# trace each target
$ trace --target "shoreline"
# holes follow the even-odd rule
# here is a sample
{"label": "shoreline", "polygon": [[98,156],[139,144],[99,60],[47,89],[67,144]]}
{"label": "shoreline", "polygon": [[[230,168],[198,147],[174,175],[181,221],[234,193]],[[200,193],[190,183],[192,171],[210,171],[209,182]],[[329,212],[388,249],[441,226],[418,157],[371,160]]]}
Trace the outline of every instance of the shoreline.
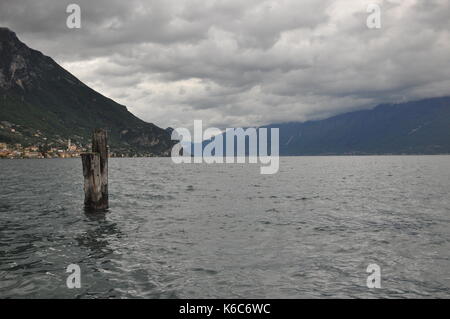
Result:
{"label": "shoreline", "polygon": [[[278,157],[283,158],[306,157],[399,157],[422,156],[450,156],[450,153],[443,153],[441,154],[340,154],[318,155],[281,155]],[[4,158],[0,157],[0,160],[56,160],[81,159],[81,155],[77,157],[65,157],[43,158]],[[170,156],[128,156],[126,157],[108,157],[111,159],[131,159],[154,158],[170,158]]]}

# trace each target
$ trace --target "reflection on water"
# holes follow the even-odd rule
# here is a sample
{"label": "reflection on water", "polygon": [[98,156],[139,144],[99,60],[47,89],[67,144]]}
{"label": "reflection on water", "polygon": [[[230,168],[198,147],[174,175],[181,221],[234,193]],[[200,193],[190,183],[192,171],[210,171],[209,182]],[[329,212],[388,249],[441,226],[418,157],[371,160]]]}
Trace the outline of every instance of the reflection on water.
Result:
{"label": "reflection on water", "polygon": [[90,212],[85,213],[87,221],[86,225],[88,226],[86,231],[75,238],[79,246],[85,246],[90,252],[87,258],[94,258],[99,259],[106,258],[114,252],[109,245],[108,238],[114,237],[118,240],[121,235],[116,223],[112,223],[106,219],[106,214],[109,212],[100,212],[96,213]]}
{"label": "reflection on water", "polygon": [[[450,158],[445,156],[399,157],[322,157],[282,158],[279,175],[259,175],[259,167],[254,165],[173,165],[169,159],[112,159],[110,163],[110,210],[103,213],[85,212],[83,206],[81,163],[78,159],[0,161],[1,184],[0,197],[0,297],[97,298],[199,298],[203,297],[286,298],[317,297],[450,297],[450,201],[448,197],[450,186]],[[366,286],[366,267],[372,263],[380,264],[382,272],[382,290],[369,290]],[[66,288],[66,267],[71,264],[79,264],[82,275],[82,289]]]}

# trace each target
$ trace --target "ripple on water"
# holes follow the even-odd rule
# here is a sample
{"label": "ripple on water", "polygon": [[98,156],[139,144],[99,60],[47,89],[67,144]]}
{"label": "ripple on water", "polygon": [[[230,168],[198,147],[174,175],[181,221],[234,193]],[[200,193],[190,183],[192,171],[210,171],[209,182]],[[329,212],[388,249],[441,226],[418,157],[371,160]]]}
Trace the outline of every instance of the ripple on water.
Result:
{"label": "ripple on water", "polygon": [[[252,165],[218,166],[175,165],[168,159],[110,159],[111,209],[103,214],[86,214],[82,207],[83,192],[79,160],[3,161],[4,174],[0,191],[0,297],[63,298],[171,298],[234,297],[257,298],[334,297],[433,297],[450,298],[449,262],[450,200],[446,191],[450,188],[450,157],[393,157],[320,157],[281,158],[279,174],[270,177],[259,175],[259,169]],[[366,270],[368,263],[378,263],[382,268],[384,287],[383,291],[371,292],[365,286]],[[66,288],[67,266],[73,263],[80,264],[83,276],[83,288],[75,292]]]}

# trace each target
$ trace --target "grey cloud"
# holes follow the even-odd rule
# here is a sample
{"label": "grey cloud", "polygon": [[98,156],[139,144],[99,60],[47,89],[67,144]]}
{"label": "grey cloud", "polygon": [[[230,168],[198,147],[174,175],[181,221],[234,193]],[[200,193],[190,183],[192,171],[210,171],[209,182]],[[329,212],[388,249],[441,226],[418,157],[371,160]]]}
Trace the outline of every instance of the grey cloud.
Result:
{"label": "grey cloud", "polygon": [[[383,102],[393,102],[426,97],[450,94],[450,72],[447,67],[450,63],[450,13],[448,0],[411,1],[389,0],[368,1],[354,0],[285,0],[271,1],[249,0],[221,0],[213,1],[193,0],[128,0],[72,0],[68,1],[44,0],[3,0],[0,4],[0,24],[10,27],[28,44],[55,58],[78,77],[101,92],[118,100],[139,116],[162,126],[191,126],[193,119],[203,119],[207,124],[221,127],[258,125],[281,121],[319,119],[342,112],[370,107]],[[69,30],[65,25],[65,7],[74,1],[82,7],[82,30]],[[382,29],[372,31],[366,27],[367,3],[378,2],[382,8]]]}

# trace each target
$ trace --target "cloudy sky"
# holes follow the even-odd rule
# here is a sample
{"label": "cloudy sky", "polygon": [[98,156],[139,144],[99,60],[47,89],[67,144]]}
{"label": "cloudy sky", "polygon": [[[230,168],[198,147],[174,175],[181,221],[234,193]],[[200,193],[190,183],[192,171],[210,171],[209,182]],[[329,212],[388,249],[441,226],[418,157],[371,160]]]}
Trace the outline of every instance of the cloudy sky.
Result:
{"label": "cloudy sky", "polygon": [[[352,110],[372,107],[381,102],[398,102],[426,97],[450,95],[450,0],[280,0],[272,1],[250,0],[43,0],[0,0],[0,25],[12,28],[22,41],[52,57],[86,84],[122,104],[139,117],[163,127],[191,127],[194,119],[201,119],[209,126],[224,127],[253,126],[283,121],[302,121],[322,118]],[[81,29],[68,29],[66,8],[69,3],[77,3],[81,8]],[[381,29],[368,29],[366,22],[368,17],[367,8],[372,2],[381,5]]]}

